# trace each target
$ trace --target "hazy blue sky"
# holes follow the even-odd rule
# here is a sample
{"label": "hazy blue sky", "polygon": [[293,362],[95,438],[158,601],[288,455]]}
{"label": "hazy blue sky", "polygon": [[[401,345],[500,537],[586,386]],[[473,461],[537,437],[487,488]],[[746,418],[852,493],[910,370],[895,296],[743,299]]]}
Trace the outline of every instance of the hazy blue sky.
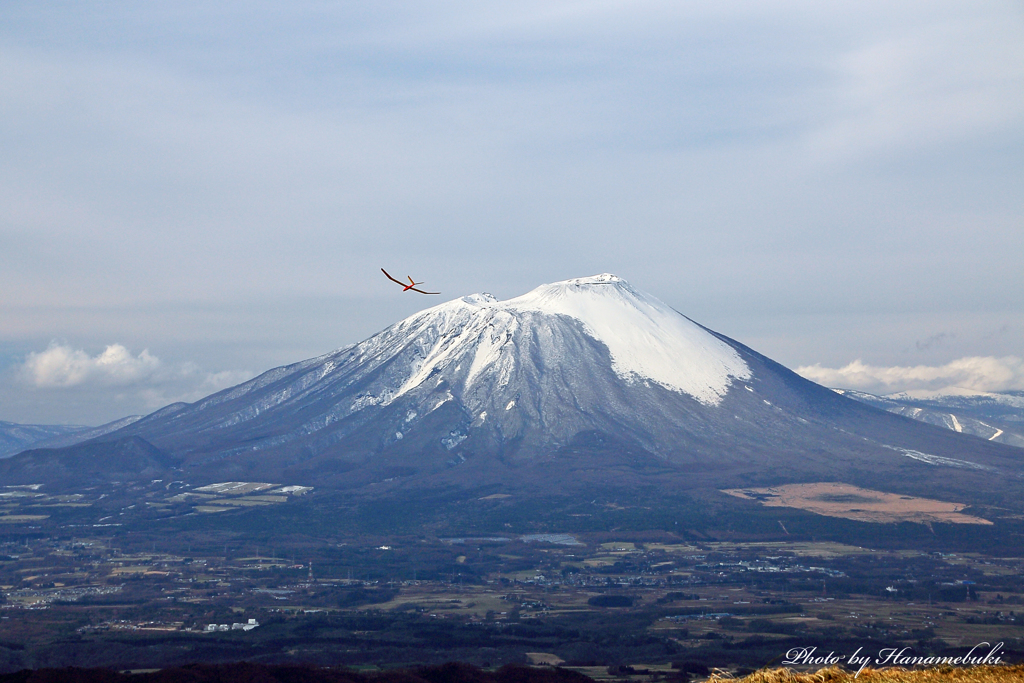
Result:
{"label": "hazy blue sky", "polygon": [[795,368],[826,381],[880,391],[959,385],[988,390],[1024,388],[1024,10],[1019,2],[742,2],[596,2],[34,2],[6,0],[0,14],[0,421],[95,423],[200,396],[277,365],[317,355],[363,338],[435,300],[399,293],[378,270],[417,277],[449,298],[484,290],[506,299],[549,281],[613,271],[697,320]]}

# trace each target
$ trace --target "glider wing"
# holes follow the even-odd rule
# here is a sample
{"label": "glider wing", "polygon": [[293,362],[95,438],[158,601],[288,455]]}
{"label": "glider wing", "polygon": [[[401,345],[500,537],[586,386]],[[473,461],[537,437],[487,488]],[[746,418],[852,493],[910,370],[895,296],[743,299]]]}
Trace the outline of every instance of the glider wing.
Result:
{"label": "glider wing", "polygon": [[389,274],[388,275],[387,271],[382,268],[381,269],[382,271],[388,279],[400,285],[405,286],[405,283],[402,282],[396,279]]}

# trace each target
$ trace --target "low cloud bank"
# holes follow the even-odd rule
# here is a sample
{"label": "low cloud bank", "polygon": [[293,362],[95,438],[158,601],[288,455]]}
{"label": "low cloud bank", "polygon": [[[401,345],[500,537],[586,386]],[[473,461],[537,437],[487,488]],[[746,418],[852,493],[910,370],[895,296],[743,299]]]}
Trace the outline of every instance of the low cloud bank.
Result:
{"label": "low cloud bank", "polygon": [[989,357],[964,357],[940,366],[870,366],[858,359],[841,368],[823,367],[819,364],[797,367],[796,372],[813,381],[828,387],[857,390],[877,394],[888,394],[900,392],[918,393],[969,394],[1024,390],[1024,361],[1019,357],[1009,356],[1003,358]]}
{"label": "low cloud bank", "polygon": [[21,385],[45,393],[52,401],[61,402],[61,395],[78,399],[88,395],[98,402],[129,407],[132,413],[144,413],[178,401],[191,402],[251,378],[253,373],[246,371],[207,372],[193,362],[167,363],[145,350],[135,354],[120,343],[109,344],[101,353],[92,355],[85,350],[54,342],[44,351],[30,353],[14,372]]}

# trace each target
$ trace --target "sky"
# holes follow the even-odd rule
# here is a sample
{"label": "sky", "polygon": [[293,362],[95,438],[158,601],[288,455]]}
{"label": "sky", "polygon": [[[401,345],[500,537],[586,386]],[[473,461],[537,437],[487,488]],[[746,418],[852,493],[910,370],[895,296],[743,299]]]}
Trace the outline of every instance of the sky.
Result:
{"label": "sky", "polygon": [[[35,2],[6,0],[0,11],[0,421],[96,424],[206,395],[273,367],[318,355],[363,339],[429,304],[481,291],[507,299],[547,282],[611,271],[687,315],[820,382],[878,393],[958,387],[981,391],[1024,390],[1024,8],[1019,2],[810,2],[791,0],[520,2]],[[379,268],[425,281],[438,300],[399,292]]]}

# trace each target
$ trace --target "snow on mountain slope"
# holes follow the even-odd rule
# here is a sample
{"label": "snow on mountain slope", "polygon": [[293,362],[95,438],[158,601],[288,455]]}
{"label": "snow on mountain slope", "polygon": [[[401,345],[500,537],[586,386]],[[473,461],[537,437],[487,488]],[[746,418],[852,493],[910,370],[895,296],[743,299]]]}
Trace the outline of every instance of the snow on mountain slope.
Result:
{"label": "snow on mountain slope", "polygon": [[[531,375],[543,382],[547,370],[580,363],[582,351],[565,339],[580,332],[606,349],[614,375],[629,383],[652,382],[712,406],[719,403],[733,381],[750,378],[750,370],[732,347],[653,297],[639,293],[618,277],[608,274],[544,285],[521,297],[499,302],[489,293],[466,296],[419,312],[362,342],[310,361],[273,370],[237,387],[198,402],[198,411],[234,401],[258,391],[260,398],[219,421],[223,428],[249,421],[280,405],[300,402],[309,396],[335,393],[326,387],[340,381],[346,389],[368,383],[364,390],[332,405],[331,410],[304,425],[305,432],[314,432],[371,406],[387,406],[412,393],[433,395],[431,400],[415,409],[419,417],[458,395],[476,415],[487,410],[483,397],[508,388],[513,379]],[[302,376],[269,393],[262,390],[298,373]],[[443,383],[445,391],[434,391]]]}
{"label": "snow on mountain slope", "polygon": [[[425,353],[422,361],[395,394],[392,400],[424,382],[431,374],[453,362],[462,362],[467,348],[473,348],[465,381],[466,389],[486,371],[497,373],[499,386],[506,384],[513,368],[512,355],[502,351],[515,340],[515,334],[525,313],[570,317],[582,323],[587,334],[608,347],[614,372],[628,382],[649,380],[710,405],[718,405],[734,379],[749,379],[750,370],[734,349],[654,297],[637,292],[623,280],[609,273],[586,278],[579,278],[541,286],[524,295],[502,302],[487,294],[477,294],[431,308],[398,325],[396,332],[415,333],[432,326],[445,331]],[[550,364],[556,364],[566,350],[550,344],[538,350]]]}
{"label": "snow on mountain slope", "polygon": [[608,347],[616,374],[628,381],[649,379],[671,390],[688,394],[705,404],[718,405],[734,379],[749,379],[750,369],[733,348],[652,296],[637,291],[622,279],[608,273],[541,286],[522,296],[497,304],[507,310],[530,311],[569,316],[582,322],[587,332]]}

